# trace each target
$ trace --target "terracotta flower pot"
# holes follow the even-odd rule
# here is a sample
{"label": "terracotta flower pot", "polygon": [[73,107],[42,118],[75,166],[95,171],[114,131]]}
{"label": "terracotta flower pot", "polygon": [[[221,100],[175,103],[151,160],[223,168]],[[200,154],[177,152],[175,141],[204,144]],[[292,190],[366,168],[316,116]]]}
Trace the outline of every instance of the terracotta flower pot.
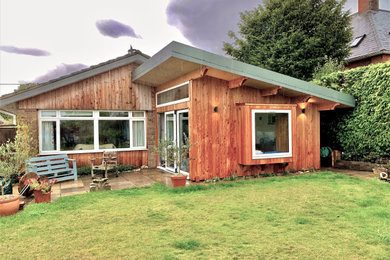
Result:
{"label": "terracotta flower pot", "polygon": [[187,176],[183,175],[185,176],[172,176],[171,179],[173,187],[185,187],[186,183]]}
{"label": "terracotta flower pot", "polygon": [[35,200],[36,203],[40,203],[51,202],[51,192],[44,194],[43,194],[41,190],[34,190],[34,194]]}
{"label": "terracotta flower pot", "polygon": [[0,216],[7,216],[12,215],[18,212],[19,206],[19,196],[7,195],[5,196],[9,198],[5,200],[1,200],[0,198]]}

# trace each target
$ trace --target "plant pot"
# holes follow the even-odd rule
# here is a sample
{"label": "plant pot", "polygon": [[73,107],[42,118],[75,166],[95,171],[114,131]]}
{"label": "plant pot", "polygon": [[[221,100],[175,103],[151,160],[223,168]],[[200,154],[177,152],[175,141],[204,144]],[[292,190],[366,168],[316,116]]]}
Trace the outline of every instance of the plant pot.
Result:
{"label": "plant pot", "polygon": [[19,208],[19,196],[10,195],[6,195],[6,198],[8,199],[2,200],[0,197],[0,216],[7,216],[12,215],[18,212]]}
{"label": "plant pot", "polygon": [[187,176],[183,175],[185,176],[172,176],[171,179],[173,187],[185,187],[186,184]]}
{"label": "plant pot", "polygon": [[38,190],[34,190],[34,194],[35,200],[36,203],[40,203],[51,202],[51,192],[45,193],[47,194],[43,194],[42,191]]}

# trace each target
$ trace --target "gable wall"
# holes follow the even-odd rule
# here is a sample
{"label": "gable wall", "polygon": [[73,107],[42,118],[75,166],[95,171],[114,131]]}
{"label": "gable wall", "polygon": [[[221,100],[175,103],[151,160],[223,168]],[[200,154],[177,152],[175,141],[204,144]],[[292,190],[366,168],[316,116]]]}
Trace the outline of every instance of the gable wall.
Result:
{"label": "gable wall", "polygon": [[19,102],[19,109],[67,109],[90,110],[152,110],[151,94],[147,95],[152,91],[149,87],[131,83],[131,74],[134,64],[129,64],[89,78],[42,94]]}
{"label": "gable wall", "polygon": [[[147,136],[147,144],[149,148],[155,144],[155,134],[154,130],[155,118],[153,110],[155,105],[152,101],[154,97],[154,90],[150,87],[132,83],[131,80],[132,68],[137,64],[129,64],[89,78],[31,98],[27,99],[5,106],[5,110],[15,114],[20,118],[24,118],[28,120],[32,130],[35,132],[38,140],[38,110],[44,109],[59,110],[146,110]],[[144,151],[127,151],[119,152],[119,163],[140,166],[144,165],[155,166],[155,161],[151,159],[150,152],[146,150]],[[101,157],[103,153],[83,153],[81,154],[68,154],[69,157],[77,160],[77,167],[90,166],[90,158]]]}

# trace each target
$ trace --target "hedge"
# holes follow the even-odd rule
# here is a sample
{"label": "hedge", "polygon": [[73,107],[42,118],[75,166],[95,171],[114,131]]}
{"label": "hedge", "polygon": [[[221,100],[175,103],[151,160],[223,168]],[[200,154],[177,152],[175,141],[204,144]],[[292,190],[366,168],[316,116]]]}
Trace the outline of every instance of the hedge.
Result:
{"label": "hedge", "polygon": [[390,159],[390,60],[389,62],[361,67],[354,69],[332,73],[324,76],[317,80],[313,80],[314,83],[353,95],[356,99],[356,107],[353,109],[339,109],[333,112],[333,116],[325,113],[321,118],[327,126],[324,132],[320,133],[327,136],[321,138],[328,139],[330,145],[343,151],[343,156],[345,159],[376,162],[384,162]]}
{"label": "hedge", "polygon": [[[91,173],[91,167],[89,166],[85,166],[87,167],[81,167],[77,169],[78,176],[79,175],[90,175]],[[129,165],[118,165],[118,170],[119,172],[130,171],[136,168],[135,166]],[[110,173],[115,171],[116,170],[112,169],[108,171]],[[103,172],[102,170],[101,172]]]}

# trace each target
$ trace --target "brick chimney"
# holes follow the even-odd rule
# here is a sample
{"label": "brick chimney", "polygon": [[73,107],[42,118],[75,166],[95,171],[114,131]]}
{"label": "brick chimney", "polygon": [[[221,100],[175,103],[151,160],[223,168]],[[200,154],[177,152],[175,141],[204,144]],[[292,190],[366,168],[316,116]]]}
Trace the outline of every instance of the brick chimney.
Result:
{"label": "brick chimney", "polygon": [[379,0],[358,0],[358,13],[363,13],[369,10],[373,10],[378,11],[379,9]]}

